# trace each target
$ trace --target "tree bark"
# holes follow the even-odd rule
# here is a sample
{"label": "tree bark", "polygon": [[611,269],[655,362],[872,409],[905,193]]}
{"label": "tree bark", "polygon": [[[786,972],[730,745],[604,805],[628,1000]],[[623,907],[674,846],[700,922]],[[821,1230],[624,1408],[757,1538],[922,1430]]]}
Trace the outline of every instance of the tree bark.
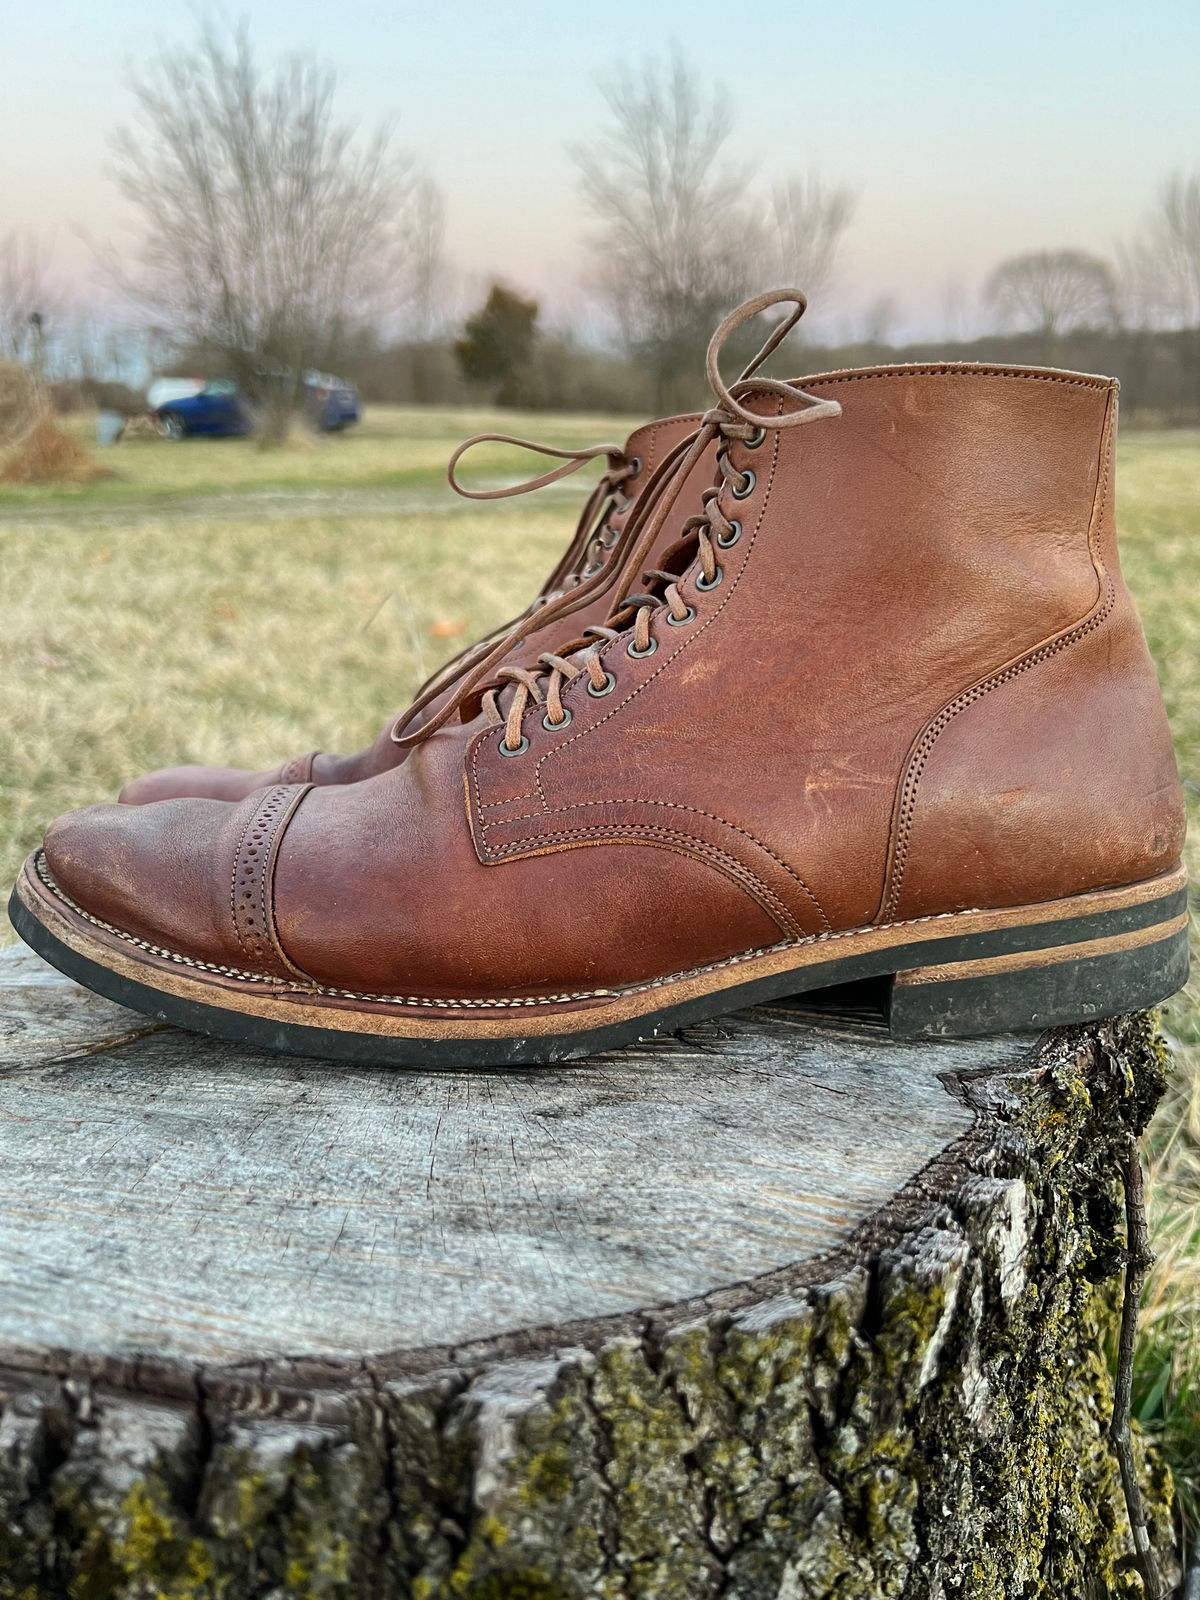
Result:
{"label": "tree bark", "polygon": [[[0,1600],[629,1600],[1105,1597],[1140,1594],[1115,1454],[1107,1348],[1117,1326],[1123,1247],[1118,1171],[1162,1089],[1163,1061],[1150,1019],[1140,1016],[1025,1040],[897,1045],[867,1010],[773,1007],[579,1065],[506,1074],[369,1072],[248,1054],[152,1025],[75,988],[25,954],[5,953],[0,968]],[[1171,1569],[1171,1488],[1165,1471],[1137,1447],[1152,1544]]]}

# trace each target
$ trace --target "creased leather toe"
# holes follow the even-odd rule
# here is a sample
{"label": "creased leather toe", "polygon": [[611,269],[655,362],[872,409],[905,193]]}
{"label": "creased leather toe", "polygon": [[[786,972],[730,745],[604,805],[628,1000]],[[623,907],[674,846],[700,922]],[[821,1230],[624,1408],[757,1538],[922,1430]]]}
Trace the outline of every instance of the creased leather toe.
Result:
{"label": "creased leather toe", "polygon": [[198,963],[274,977],[300,977],[280,949],[274,931],[271,890],[276,852],[290,819],[308,791],[305,784],[260,788],[238,804],[202,799],[173,800],[143,805],[98,805],[65,815],[50,826],[44,841],[45,862],[59,890],[87,916],[136,943]]}

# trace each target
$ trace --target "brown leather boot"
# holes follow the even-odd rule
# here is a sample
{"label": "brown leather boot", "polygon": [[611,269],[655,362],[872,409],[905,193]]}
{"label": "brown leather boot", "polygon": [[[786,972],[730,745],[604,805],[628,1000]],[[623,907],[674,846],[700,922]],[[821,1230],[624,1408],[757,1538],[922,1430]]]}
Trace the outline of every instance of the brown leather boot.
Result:
{"label": "brown leather boot", "polygon": [[[601,456],[608,457],[608,466],[586,502],[574,533],[557,565],[528,609],[443,665],[419,690],[410,709],[391,716],[371,744],[347,757],[317,750],[261,771],[210,765],[187,765],[155,770],[129,782],[118,797],[121,804],[140,805],[166,799],[193,797],[236,801],[261,788],[280,782],[311,782],[320,785],[351,783],[390,770],[404,759],[408,750],[391,737],[398,721],[417,728],[449,700],[461,679],[492,652],[500,639],[512,638],[511,652],[536,653],[557,643],[569,632],[605,620],[610,610],[625,551],[621,537],[646,486],[693,436],[701,419],[694,413],[656,420],[634,431],[623,448],[602,446],[580,451],[564,451],[504,435],[482,435],[469,440],[454,453],[448,470],[452,487],[466,498],[491,500],[543,487]],[[468,447],[492,440],[563,457],[566,464],[514,488],[483,491],[464,488],[455,477],[455,467]],[[698,504],[702,463],[695,470],[694,496]]]}
{"label": "brown leather boot", "polygon": [[[1157,682],[1118,561],[1112,502],[1117,384],[1067,372],[951,364],[832,373],[796,386],[761,378],[726,387],[715,358],[731,330],[788,295],[751,301],[717,330],[708,360],[716,400],[670,482],[635,522],[636,556],[674,526],[675,546],[638,585],[629,576],[609,626],[482,680],[477,672],[418,734],[403,766],[344,788],[280,783],[235,805],[198,800],[84,810],[56,822],[23,871],[12,906],[17,930],[48,959],[93,988],[157,1016],[254,1045],[355,1060],[454,1065],[548,1061],[651,1035],[737,1007],[855,978],[888,978],[894,1033],[947,1035],[1042,1027],[1145,1006],[1175,991],[1187,973],[1180,788]],[[700,514],[678,518],[680,486],[712,441],[717,465]]]}

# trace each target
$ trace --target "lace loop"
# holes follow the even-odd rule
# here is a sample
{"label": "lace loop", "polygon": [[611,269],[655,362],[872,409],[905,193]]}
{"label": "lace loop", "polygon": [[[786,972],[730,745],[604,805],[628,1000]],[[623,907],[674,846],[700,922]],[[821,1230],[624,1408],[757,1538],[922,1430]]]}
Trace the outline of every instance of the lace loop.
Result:
{"label": "lace loop", "polygon": [[[758,447],[769,432],[841,415],[838,401],[820,398],[780,379],[752,378],[804,314],[807,302],[800,290],[778,289],[752,298],[722,320],[713,335],[706,356],[706,372],[718,403],[703,414],[698,431],[660,465],[643,491],[642,505],[624,532],[631,546],[624,568],[630,576],[615,601],[607,625],[591,627],[561,653],[542,653],[533,667],[497,663],[523,637],[518,631],[502,642],[461,685],[453,700],[422,728],[407,734],[399,723],[391,736],[405,746],[429,736],[480,690],[482,710],[491,724],[505,726],[504,742],[509,752],[523,748],[522,720],[529,704],[545,704],[548,721],[558,725],[563,714],[562,691],[584,673],[594,695],[607,694],[616,684],[600,657],[601,648],[633,624],[635,656],[652,654],[651,620],[662,613],[667,623],[681,627],[699,615],[679,590],[684,573],[655,568],[640,572],[646,591],[630,593],[641,564],[654,548],[684,482],[713,438],[722,439],[716,459],[720,482],[703,492],[701,512],[686,519],[674,551],[693,541],[700,570],[695,586],[702,591],[717,588],[723,574],[714,546],[726,548],[741,536],[741,523],[725,515],[720,497],[748,498],[758,480],[753,470],[737,468],[729,458],[729,446],[737,440]],[[794,308],[776,325],[731,389],[719,372],[719,353],[730,335],[773,306],[790,303]],[[750,410],[739,397],[751,387],[783,402],[773,415]],[[514,692],[506,711],[500,704],[500,694],[511,684]],[[483,679],[495,667],[493,686],[482,689]],[[572,466],[545,477],[547,482]]]}
{"label": "lace loop", "polygon": [[[603,444],[575,450],[561,448],[505,434],[484,433],[470,437],[456,448],[447,463],[447,478],[452,489],[462,497],[482,501],[513,497],[539,489],[573,474],[589,462],[605,455],[610,459],[610,472],[619,474],[618,482],[631,475],[631,464],[624,462],[623,453],[618,445]],[[490,489],[468,489],[457,480],[455,469],[465,454],[471,449],[483,443],[500,443],[561,459],[564,464],[519,484]]]}

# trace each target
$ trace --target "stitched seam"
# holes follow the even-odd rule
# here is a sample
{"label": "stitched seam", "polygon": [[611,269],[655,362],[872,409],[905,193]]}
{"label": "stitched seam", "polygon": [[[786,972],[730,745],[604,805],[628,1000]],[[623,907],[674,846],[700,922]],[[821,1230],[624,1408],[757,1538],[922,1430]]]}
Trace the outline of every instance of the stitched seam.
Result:
{"label": "stitched seam", "polygon": [[40,851],[35,859],[36,871],[48,889],[82,920],[135,947],[176,964],[285,992],[309,995],[315,993],[332,997],[386,1004],[447,1009],[509,1009],[634,995],[800,946],[834,935],[806,936],[756,948],[726,958],[623,988],[602,988],[540,996],[519,996],[480,998],[389,995],[318,984],[303,984],[183,955],[134,936],[86,911],[57,885]]}
{"label": "stitched seam", "polygon": [[[576,802],[555,808],[555,814],[561,814],[572,810],[604,806],[637,805],[666,808],[711,820],[734,831],[766,854],[793,879],[809,900],[825,928],[831,926],[821,904],[808,886],[790,866],[754,834],[718,815],[683,803],[639,797],[622,798]],[[529,820],[544,818],[545,812],[535,812],[481,824],[483,831]],[[498,855],[520,848],[529,840],[520,840],[506,846],[488,846]],[[629,824],[642,829],[646,824]],[[548,836],[536,835],[539,841]],[[588,830],[571,830],[575,832],[585,832]]]}
{"label": "stitched seam", "polygon": [[[36,872],[53,895],[85,921],[131,945],[180,965],[275,989],[309,995],[315,992],[332,997],[395,1005],[450,1009],[508,1009],[605,998],[620,998],[640,994],[691,978],[734,967],[764,956],[820,944],[830,944],[877,930],[871,925],[811,935],[749,950],[706,964],[619,989],[598,989],[548,996],[525,996],[479,999],[385,995],[316,984],[312,986],[286,982],[263,975],[184,956],[127,933],[87,912],[57,885],[45,861],[44,851],[37,851],[34,859]],[[966,911],[935,913],[891,923],[889,931],[957,920],[981,908],[970,908]]]}
{"label": "stitched seam", "polygon": [[1069,375],[1046,372],[1016,372],[984,364],[964,366],[912,365],[892,368],[813,377],[803,379],[806,388],[825,387],[852,382],[893,380],[917,376],[956,378],[988,378],[1009,381],[1055,383],[1094,389],[1113,388],[1113,380],[1101,376]]}
{"label": "stitched seam", "polygon": [[[290,815],[289,804],[308,785],[292,784],[275,784],[266,791],[247,824],[234,859],[233,926],[239,945],[248,960],[261,959],[269,949],[279,965],[300,975],[300,971],[283,953],[273,924],[273,910],[268,903],[267,891],[270,865],[283,818]],[[257,952],[246,945],[240,926],[236,895],[240,875],[246,868],[253,873],[262,928],[262,937],[255,941],[263,948]],[[247,841],[256,829],[260,835],[260,843],[252,861],[244,854]]]}
{"label": "stitched seam", "polygon": [[[535,771],[536,790],[542,800],[546,817],[575,807],[552,807],[546,797],[541,778],[542,764],[580,738],[601,728],[628,705],[712,625],[735,594],[752,557],[778,466],[780,439],[776,430],[770,472],[765,482],[763,497],[753,532],[749,536],[742,561],[729,589],[716,608],[679,646],[621,701],[595,723],[581,730],[554,750],[539,758]],[[749,839],[780,865],[813,904],[823,925],[828,926],[828,919],[812,892],[795,871],[752,835],[725,819],[710,813],[698,813],[729,827]],[[481,813],[487,808],[482,801],[478,769],[479,752],[488,735],[480,733],[471,754],[471,780],[480,830],[485,835],[491,827],[525,819],[500,819],[499,825],[486,821]],[[502,848],[497,855],[512,855],[526,845],[539,842],[547,836],[530,833],[525,839]],[[615,640],[601,650],[600,659],[607,660]],[[776,414],[782,413],[783,401],[776,402]],[[647,803],[669,805],[673,803],[652,801]],[[512,799],[494,805],[514,803]],[[485,837],[481,842],[488,848]]]}
{"label": "stitched seam", "polygon": [[[260,872],[261,900],[264,926],[270,943],[281,966],[311,984],[314,980],[288,955],[282,943],[275,916],[274,897],[274,877],[282,838],[310,787],[309,782],[286,786],[293,791],[285,804],[280,806],[277,819],[269,839],[266,856]],[[271,897],[268,903],[268,889]]]}
{"label": "stitched seam", "polygon": [[[614,824],[607,828],[580,828],[539,836],[536,842],[539,846],[569,843],[574,840],[584,841],[627,837],[631,832],[640,838],[679,844],[686,847],[684,853],[722,863],[729,872],[784,929],[797,937],[804,937],[803,930],[783,901],[745,865],[719,847],[682,831],[645,824]],[[496,858],[526,850],[527,840],[499,848],[495,853]]]}
{"label": "stitched seam", "polygon": [[[622,711],[685,652],[704,636],[732,599],[751,560],[777,470],[780,447],[779,432],[775,430],[770,474],[765,482],[763,497],[753,533],[749,537],[739,569],[728,590],[715,608],[697,627],[689,632],[670,655],[650,672],[648,676],[598,720],[581,729],[554,749],[539,757],[535,769],[535,786],[548,812],[554,811],[544,793],[540,769],[552,757],[557,757],[573,743],[596,732]],[[607,660],[617,641],[609,641],[598,654],[601,660]],[[780,399],[776,405],[776,414],[782,413],[783,403]]]}
{"label": "stitched seam", "polygon": [[901,895],[920,781],[939,736],[960,713],[995,689],[1054,656],[1094,631],[1106,621],[1115,604],[1116,590],[1099,552],[1098,531],[1107,503],[1110,479],[1111,447],[1111,413],[1107,413],[1101,438],[1105,459],[1088,526],[1087,545],[1099,580],[1103,574],[1104,591],[1089,615],[1062,634],[1040,645],[1020,660],[976,683],[945,706],[926,730],[912,756],[903,784],[897,822],[897,837],[893,856],[892,881],[879,919],[886,921],[896,911]]}
{"label": "stitched seam", "polygon": [[258,814],[258,807],[251,813],[243,829],[233,860],[230,894],[230,902],[231,920],[238,943],[248,960],[250,953],[243,938],[237,914],[236,899],[238,876],[242,858],[242,854],[250,829]]}

